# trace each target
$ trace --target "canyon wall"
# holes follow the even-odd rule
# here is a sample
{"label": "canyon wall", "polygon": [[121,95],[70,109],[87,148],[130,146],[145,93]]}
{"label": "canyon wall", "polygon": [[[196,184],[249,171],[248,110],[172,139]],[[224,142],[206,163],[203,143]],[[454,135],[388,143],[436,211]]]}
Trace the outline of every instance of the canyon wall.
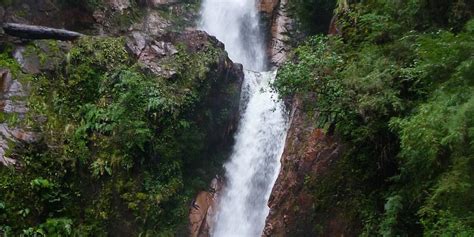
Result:
{"label": "canyon wall", "polygon": [[286,55],[290,49],[289,41],[291,40],[289,35],[293,27],[293,23],[292,19],[288,17],[287,6],[288,0],[261,0],[259,3],[258,8],[260,11],[262,19],[262,24],[265,26],[267,34],[267,51],[270,61],[271,66],[277,67],[281,65],[286,59]]}
{"label": "canyon wall", "polygon": [[[314,199],[312,193],[306,186],[306,182],[323,178],[328,173],[344,151],[344,147],[338,139],[315,125],[314,120],[319,115],[304,110],[304,102],[299,98],[295,98],[291,104],[291,119],[284,152],[281,159],[282,167],[272,192],[269,202],[270,212],[267,218],[263,236],[347,236],[351,227],[344,217],[344,210],[335,209],[329,214],[319,214],[314,211],[314,203],[319,201]],[[320,229],[314,228],[320,225]]]}
{"label": "canyon wall", "polygon": [[[138,1],[118,0],[104,1],[102,6],[95,8],[75,5],[65,6],[49,0],[34,1],[22,0],[0,6],[0,18],[2,23],[6,22],[30,24],[73,30],[86,35],[74,41],[46,40],[31,40],[9,36],[0,29],[0,48],[2,52],[0,63],[0,154],[1,204],[7,206],[8,218],[0,215],[0,234],[13,235],[28,227],[43,228],[41,224],[60,206],[63,218],[70,218],[74,230],[84,226],[94,226],[94,233],[108,233],[114,236],[137,236],[141,233],[147,233],[153,236],[174,229],[180,236],[188,232],[185,222],[188,206],[194,206],[187,200],[202,182],[210,182],[230,151],[239,117],[239,102],[243,76],[242,65],[232,62],[225,51],[222,43],[205,32],[186,28],[194,24],[194,12],[188,5],[170,1]],[[85,149],[93,151],[91,156],[78,168],[73,161],[48,160],[52,166],[61,162],[61,174],[51,174],[51,167],[44,164],[46,158],[28,160],[24,158],[61,152],[72,140],[62,140],[65,134],[80,125],[66,116],[52,117],[54,111],[43,114],[35,114],[39,108],[28,108],[40,99],[39,92],[54,95],[55,91],[43,91],[54,87],[42,87],[56,82],[58,87],[76,80],[111,80],[115,84],[122,73],[120,69],[133,71],[135,75],[154,81],[153,85],[169,91],[160,92],[161,99],[157,103],[165,104],[170,111],[158,116],[147,109],[141,112],[150,120],[143,121],[150,127],[156,126],[163,120],[172,121],[175,116],[177,120],[152,130],[156,137],[166,134],[173,134],[161,140],[148,141],[143,149],[162,149],[154,152],[138,152],[129,155],[135,159],[135,168],[126,170],[117,167],[109,168],[105,173],[93,174],[93,162],[114,156],[96,143],[98,137],[117,136],[113,133],[87,132],[83,139],[95,139],[85,143]],[[70,189],[56,191],[72,199],[58,206],[44,208],[45,204],[31,201],[41,197],[33,192],[29,182],[39,177],[49,182],[74,183],[74,195]],[[194,126],[198,134],[171,133],[166,130]],[[49,134],[42,134],[43,130],[52,129],[43,125],[55,122],[61,126]],[[93,93],[77,85],[77,90],[70,92],[87,96]],[[15,209],[36,210],[27,216],[19,216]],[[107,107],[116,93],[97,103]],[[154,175],[154,184],[147,184],[142,180],[148,175]],[[195,204],[207,209],[201,201],[208,194],[200,195]],[[122,136],[120,140],[133,142],[137,137]],[[93,63],[75,67],[70,64],[89,61]],[[181,167],[177,170],[163,163],[169,162]],[[44,107],[54,108],[58,104],[51,104],[46,100]],[[166,170],[172,182],[167,178],[159,181]],[[123,183],[134,183],[131,188],[123,189]],[[179,219],[168,220],[170,215],[179,215]],[[98,93],[108,93],[115,88],[111,87]],[[199,153],[186,153],[191,149],[199,149]],[[165,146],[187,146],[181,151],[177,148]],[[63,159],[79,159],[70,154]],[[3,225],[7,226],[11,232],[4,232]],[[95,155],[102,152],[106,155],[101,158]],[[132,87],[121,92],[133,92]],[[89,90],[98,90],[98,86],[93,86]],[[143,106],[146,102],[141,102],[136,106]],[[199,140],[195,141],[193,136],[198,136]],[[27,195],[18,193],[28,191]],[[167,215],[159,218],[152,216]],[[81,198],[75,199],[77,193]],[[173,159],[164,158],[170,155]]]}

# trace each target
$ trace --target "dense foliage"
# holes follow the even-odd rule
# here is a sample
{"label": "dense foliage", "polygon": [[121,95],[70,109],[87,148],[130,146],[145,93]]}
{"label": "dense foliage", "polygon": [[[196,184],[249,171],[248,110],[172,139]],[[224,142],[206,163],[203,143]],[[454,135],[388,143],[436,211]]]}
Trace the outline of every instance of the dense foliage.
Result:
{"label": "dense foliage", "polygon": [[336,1],[332,0],[295,0],[291,1],[288,1],[288,11],[292,17],[296,19],[302,29],[307,32],[312,33],[325,33],[328,29],[332,18],[334,14],[333,13],[336,3]]}
{"label": "dense foliage", "polygon": [[[315,180],[308,180],[306,187],[315,199],[314,214],[329,212],[333,207],[339,207],[347,213],[347,217],[356,222],[361,235],[404,236],[474,236],[474,230],[474,154],[474,20],[469,20],[472,16],[473,5],[472,1],[374,0],[370,1],[340,1],[336,25],[340,30],[341,36],[312,36],[294,52],[293,60],[282,67],[275,85],[282,95],[302,98],[308,112],[318,112],[317,126],[324,128],[340,137],[347,146],[347,151],[328,176]],[[315,232],[321,229],[315,220]]]}
{"label": "dense foliage", "polygon": [[[209,43],[203,51],[189,52],[184,45],[179,46],[177,53],[165,59],[161,64],[163,68],[177,71],[173,78],[158,77],[145,72],[125,50],[124,38],[83,37],[69,50],[64,63],[53,71],[31,76],[24,79],[31,87],[28,103],[30,110],[26,118],[18,121],[14,124],[38,132],[41,139],[33,144],[11,144],[12,148],[9,154],[22,163],[21,167],[0,167],[0,232],[8,236],[114,236],[126,234],[148,236],[173,236],[179,229],[184,229],[190,200],[197,190],[205,188],[215,170],[221,165],[221,155],[209,149],[209,137],[214,136],[220,122],[217,118],[228,120],[228,111],[216,111],[206,105],[214,83],[223,83],[216,74],[213,78],[208,75],[217,65],[223,52]],[[18,79],[23,75],[15,61],[7,52],[0,57],[0,66],[9,68]],[[46,61],[53,59],[41,53],[36,42],[28,47]],[[61,50],[55,41],[37,41],[47,45],[52,52]],[[211,135],[200,123],[205,123],[214,131]],[[221,100],[223,107],[227,100],[235,99],[231,97]]]}

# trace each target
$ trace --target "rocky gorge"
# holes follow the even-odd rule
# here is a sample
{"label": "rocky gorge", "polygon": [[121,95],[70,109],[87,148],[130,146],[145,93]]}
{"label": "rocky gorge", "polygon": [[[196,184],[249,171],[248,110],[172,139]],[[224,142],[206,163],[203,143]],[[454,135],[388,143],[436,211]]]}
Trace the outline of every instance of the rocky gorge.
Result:
{"label": "rocky gorge", "polygon": [[[45,0],[38,2],[25,0],[2,7],[2,17],[3,21],[70,29],[89,35],[99,34],[99,37],[125,37],[123,45],[132,60],[140,66],[140,70],[155,77],[162,77],[166,80],[180,80],[179,64],[169,64],[169,60],[178,54],[184,45],[187,54],[207,52],[211,46],[223,50],[223,45],[214,38],[192,28],[196,13],[192,11],[193,7],[176,1],[107,1],[100,7],[81,6],[73,4],[65,6],[57,2]],[[311,173],[322,175],[331,161],[336,158],[340,146],[322,132],[308,123],[309,119],[299,109],[299,104],[298,99],[291,104],[291,125],[282,159],[282,167],[270,199],[270,214],[267,219],[264,235],[271,236],[285,236],[299,226],[294,220],[306,214],[293,211],[297,205],[299,210],[309,210],[304,205],[310,205],[310,201],[304,202],[305,196],[301,186],[306,175]],[[197,107],[197,111],[210,111],[215,118],[222,110],[231,111],[221,123],[205,119],[205,114],[195,116],[194,121],[198,125],[209,129],[205,132],[207,147],[206,157],[217,151],[228,150],[232,142],[232,135],[237,125],[239,92],[243,75],[241,66],[230,61],[222,52],[212,64],[203,65],[207,74],[206,78],[224,78],[209,84],[210,89]],[[84,40],[66,41],[44,40],[31,41],[20,40],[3,35],[4,48],[13,46],[12,53],[19,66],[21,77],[40,76],[53,77],[66,61],[70,50]],[[261,0],[258,5],[266,33],[267,53],[273,66],[278,66],[283,63],[290,48],[290,34],[294,24],[287,14],[287,1]],[[223,182],[220,178],[213,178],[209,190],[198,193],[189,209],[189,230],[191,236],[209,236],[217,198]],[[43,140],[41,132],[34,132],[33,125],[23,126],[11,125],[5,120],[2,144],[3,150],[2,163],[7,166],[16,166],[21,171],[22,159],[15,153],[7,154],[6,151],[18,149],[16,144],[31,144]],[[21,83],[13,77],[11,69],[4,68],[3,80],[4,88],[4,103],[10,106],[2,112],[7,114],[16,113],[21,119],[27,113],[28,91],[23,87],[31,87],[31,82]],[[129,223],[113,232],[118,235],[134,233]],[[8,99],[14,92],[25,98],[15,98],[15,103],[22,104],[14,106]],[[95,41],[94,37],[84,36],[89,41]],[[114,220],[121,224],[126,220]],[[169,11],[176,15],[170,18]],[[287,199],[289,195],[296,198]],[[207,174],[207,178],[215,176]]]}
{"label": "rocky gorge", "polygon": [[[464,0],[447,1],[258,0],[250,11],[243,5],[227,18],[243,25],[223,25],[218,30],[238,29],[242,32],[205,32],[214,29],[203,20],[203,0],[0,0],[0,218],[0,236],[232,236],[230,232],[258,219],[253,213],[268,213],[262,224],[262,236],[472,236],[473,185],[472,98],[473,3]],[[253,191],[246,200],[254,210],[250,213],[241,205],[222,214],[227,201],[233,201],[229,189],[240,182]],[[249,116],[246,112],[251,95],[267,96],[265,111]],[[245,160],[257,149],[264,150],[263,163]],[[284,144],[276,165],[271,158],[279,155],[279,145],[261,143],[282,138]],[[238,55],[230,40],[241,38],[244,54]],[[289,121],[277,120],[278,132],[270,123],[277,117],[275,112],[284,114]],[[261,118],[265,123],[242,128],[252,118]],[[228,223],[232,215],[248,217],[242,222]],[[248,129],[251,139],[252,145],[239,140]],[[269,83],[250,92],[249,88],[261,82]],[[243,181],[239,179],[251,171],[257,174]],[[261,46],[264,60],[253,50]],[[236,169],[245,162],[249,163],[247,169]],[[258,204],[266,197],[264,208]],[[234,167],[234,177],[228,177]]]}

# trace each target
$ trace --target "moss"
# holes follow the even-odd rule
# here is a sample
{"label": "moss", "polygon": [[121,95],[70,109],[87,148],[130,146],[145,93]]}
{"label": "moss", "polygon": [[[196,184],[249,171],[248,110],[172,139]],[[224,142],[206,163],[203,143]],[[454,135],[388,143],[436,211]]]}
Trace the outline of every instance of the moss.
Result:
{"label": "moss", "polygon": [[6,50],[6,51],[0,54],[0,67],[9,69],[13,76],[18,76],[21,72],[21,68],[20,66],[15,59],[11,56],[11,52],[10,50]]}
{"label": "moss", "polygon": [[170,29],[168,30],[175,31],[182,31],[187,27],[192,25],[198,17],[199,9],[201,5],[201,1],[194,1],[192,2],[182,3],[171,6],[163,6],[158,8],[157,11],[159,11],[161,17],[165,19],[170,22]]}
{"label": "moss", "polygon": [[14,0],[0,0],[0,6],[7,7],[11,5],[12,5],[13,1]]}
{"label": "moss", "polygon": [[110,21],[112,27],[117,29],[120,31],[127,31],[130,26],[135,23],[143,19],[144,18],[146,9],[142,9],[137,7],[135,2],[132,2],[132,5],[128,8],[123,11],[121,11],[111,12]]}
{"label": "moss", "polygon": [[[14,175],[0,174],[0,201],[11,207],[4,218],[0,215],[1,228],[10,228],[14,234],[26,231],[49,231],[49,225],[71,224],[73,233],[102,236],[124,234],[135,236],[141,233],[151,233],[156,236],[172,233],[186,220],[187,204],[198,187],[203,187],[203,177],[210,179],[210,172],[198,173],[195,169],[210,170],[199,162],[210,157],[206,153],[208,131],[198,126],[199,117],[196,112],[209,111],[202,107],[212,85],[217,79],[209,76],[216,68],[223,51],[208,44],[207,50],[192,52],[182,43],[177,54],[163,59],[163,65],[178,72],[175,78],[167,79],[148,74],[140,70],[135,60],[126,52],[124,38],[102,37],[83,37],[74,43],[63,63],[55,64],[52,69],[30,78],[31,90],[28,99],[29,110],[26,124],[43,136],[37,143],[17,145],[13,153],[26,165],[22,171],[13,171]],[[37,55],[42,63],[49,62],[62,53],[61,45],[53,41],[42,41],[28,45],[28,52]],[[30,181],[40,177],[56,184],[54,189],[41,191],[31,188]],[[32,210],[29,214],[20,217],[18,210]],[[231,115],[223,110],[222,120]],[[9,187],[15,183],[15,190]]]}

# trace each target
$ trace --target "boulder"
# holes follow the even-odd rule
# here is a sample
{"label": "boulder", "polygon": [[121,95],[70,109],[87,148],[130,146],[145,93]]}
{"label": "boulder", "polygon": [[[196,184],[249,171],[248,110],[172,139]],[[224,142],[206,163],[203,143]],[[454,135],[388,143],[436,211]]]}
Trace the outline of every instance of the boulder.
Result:
{"label": "boulder", "polygon": [[127,38],[126,45],[129,52],[137,58],[138,62],[147,69],[151,72],[157,75],[162,76],[169,78],[173,77],[177,72],[173,70],[165,70],[162,66],[161,61],[164,57],[171,56],[177,53],[177,50],[171,42],[167,42],[163,40],[156,40],[145,34],[138,32],[132,32],[132,34]]}
{"label": "boulder", "polygon": [[34,43],[27,47],[21,45],[16,47],[13,53],[13,56],[16,60],[20,66],[23,72],[29,74],[38,74],[42,72],[48,71],[52,71],[56,69],[65,62],[66,58],[66,54],[69,50],[72,45],[68,42],[64,42],[48,40],[40,40],[32,42]]}
{"label": "boulder", "polygon": [[119,11],[121,12],[131,7],[131,3],[130,0],[108,0],[108,2],[107,2],[110,8],[115,11]]}
{"label": "boulder", "polygon": [[13,55],[13,56],[21,67],[22,71],[25,73],[32,74],[36,74],[40,73],[40,64],[38,55],[33,53],[27,53],[27,49],[23,46],[19,46],[14,50]]}

